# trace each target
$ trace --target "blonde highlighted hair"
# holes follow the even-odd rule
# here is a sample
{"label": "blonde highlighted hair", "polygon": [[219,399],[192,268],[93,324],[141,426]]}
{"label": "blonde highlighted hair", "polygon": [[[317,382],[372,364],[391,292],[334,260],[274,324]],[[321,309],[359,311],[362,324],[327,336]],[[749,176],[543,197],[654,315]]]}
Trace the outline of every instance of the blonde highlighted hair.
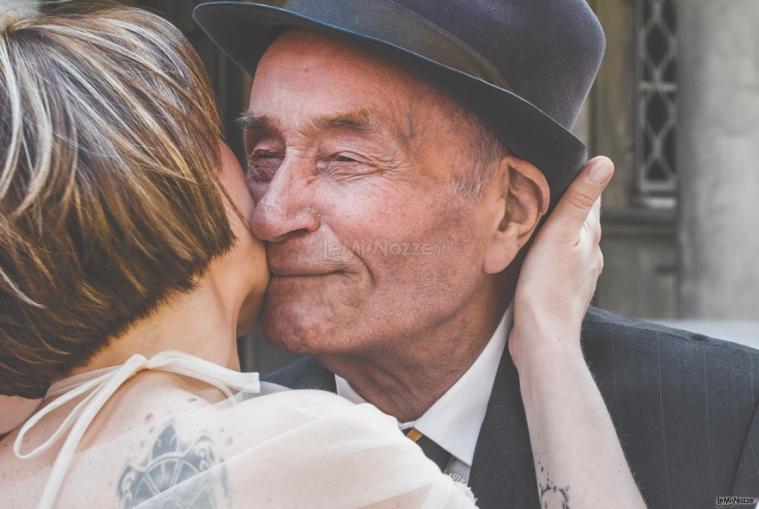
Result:
{"label": "blonde highlighted hair", "polygon": [[0,21],[0,394],[40,397],[53,379],[67,374],[137,320],[148,314],[174,292],[188,290],[214,257],[228,250],[235,241],[223,205],[224,196],[216,176],[219,159],[220,122],[212,91],[197,54],[179,31],[161,17],[133,8],[120,7],[73,15],[39,15],[14,21]]}

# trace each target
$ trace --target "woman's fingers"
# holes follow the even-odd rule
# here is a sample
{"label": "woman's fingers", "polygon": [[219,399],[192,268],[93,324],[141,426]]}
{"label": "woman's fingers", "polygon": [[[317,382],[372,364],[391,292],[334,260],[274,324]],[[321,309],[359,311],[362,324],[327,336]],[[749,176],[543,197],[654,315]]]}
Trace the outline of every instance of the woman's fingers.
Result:
{"label": "woman's fingers", "polygon": [[586,219],[586,224],[588,224],[590,229],[592,233],[592,237],[595,244],[599,244],[601,239],[600,209],[601,207],[601,196],[595,201],[590,213]]}
{"label": "woman's fingers", "polygon": [[[600,248],[601,230],[600,217],[601,195],[614,173],[613,163],[607,157],[597,157],[590,161],[579,173],[563,196],[530,247],[521,269],[515,296],[514,315],[514,327],[509,339],[509,351],[515,363],[523,366],[538,362],[542,353],[553,349],[579,351],[581,323],[596,288],[598,278],[603,268],[603,256]],[[555,341],[550,338],[563,338],[567,341]],[[536,336],[536,331],[540,331],[544,338]]]}
{"label": "woman's fingers", "polygon": [[564,232],[575,232],[580,231],[591,213],[595,210],[596,218],[600,211],[600,198],[601,194],[608,184],[614,172],[613,162],[602,155],[589,161],[573,181],[559,202],[547,221],[545,228],[551,228],[552,223],[558,225]]}

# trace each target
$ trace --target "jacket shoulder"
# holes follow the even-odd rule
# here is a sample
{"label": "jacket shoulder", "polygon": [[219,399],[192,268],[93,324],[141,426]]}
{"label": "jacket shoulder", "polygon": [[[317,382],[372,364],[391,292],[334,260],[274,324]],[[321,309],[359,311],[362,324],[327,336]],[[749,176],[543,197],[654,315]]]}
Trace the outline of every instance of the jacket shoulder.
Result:
{"label": "jacket shoulder", "polygon": [[745,482],[753,482],[752,457],[744,451],[759,401],[759,350],[700,334],[636,320],[630,320],[599,309],[590,309],[583,324],[582,345],[586,360],[608,408],[627,458],[650,507],[666,506],[670,500],[681,500],[684,507],[706,507],[713,503],[714,497],[732,493],[739,459],[743,463]]}
{"label": "jacket shoulder", "polygon": [[611,341],[620,341],[634,343],[640,348],[645,348],[654,346],[658,348],[699,351],[707,351],[711,354],[731,355],[737,353],[750,356],[759,356],[759,350],[727,340],[719,339],[694,332],[678,329],[640,320],[629,319],[599,308],[591,307],[585,317],[582,329],[583,343],[607,343]]}
{"label": "jacket shoulder", "polygon": [[759,379],[759,350],[743,345],[693,332],[673,328],[639,320],[631,320],[597,308],[591,308],[585,318],[582,329],[582,348],[591,371],[598,376],[611,375],[617,383],[631,377],[637,380],[638,384],[661,384],[681,387],[686,380],[690,385],[701,379],[715,396],[721,394],[729,398],[735,397],[730,391],[740,387],[749,401],[756,402],[759,397],[759,385],[754,381]]}

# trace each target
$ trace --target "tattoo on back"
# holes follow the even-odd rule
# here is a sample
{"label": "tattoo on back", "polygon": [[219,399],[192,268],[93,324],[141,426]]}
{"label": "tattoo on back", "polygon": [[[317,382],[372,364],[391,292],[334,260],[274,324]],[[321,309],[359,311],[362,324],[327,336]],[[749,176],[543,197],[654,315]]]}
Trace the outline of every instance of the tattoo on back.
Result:
{"label": "tattoo on back", "polygon": [[545,482],[538,480],[538,484],[540,503],[541,509],[570,509],[569,502],[569,486],[561,488],[552,482],[549,475],[545,471],[541,461],[539,463],[541,478],[545,477]]}
{"label": "tattoo on back", "polygon": [[146,459],[139,465],[126,465],[120,477],[117,487],[117,493],[121,509],[131,509],[149,500],[155,505],[150,507],[166,509],[182,508],[195,509],[216,509],[224,499],[229,497],[227,475],[222,461],[215,451],[213,438],[203,434],[193,442],[184,443],[179,440],[174,425],[170,421],[161,432],[155,441]]}

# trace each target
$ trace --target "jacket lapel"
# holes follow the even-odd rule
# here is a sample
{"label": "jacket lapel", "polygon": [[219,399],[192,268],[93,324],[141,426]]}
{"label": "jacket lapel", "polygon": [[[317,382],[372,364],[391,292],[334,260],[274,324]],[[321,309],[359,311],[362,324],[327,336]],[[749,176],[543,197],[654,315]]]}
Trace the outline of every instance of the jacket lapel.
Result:
{"label": "jacket lapel", "polygon": [[508,507],[519,508],[539,508],[537,486],[527,425],[519,387],[518,375],[507,349],[501,362],[476,447],[470,478],[470,485],[478,501],[478,507],[485,509]]}

